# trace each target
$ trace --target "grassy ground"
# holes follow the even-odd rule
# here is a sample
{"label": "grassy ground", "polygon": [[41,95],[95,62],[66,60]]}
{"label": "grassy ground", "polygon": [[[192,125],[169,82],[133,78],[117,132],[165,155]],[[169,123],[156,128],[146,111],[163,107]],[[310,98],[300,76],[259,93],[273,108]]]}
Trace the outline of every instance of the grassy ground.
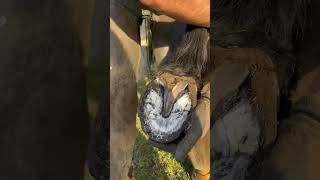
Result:
{"label": "grassy ground", "polygon": [[181,164],[175,160],[171,154],[161,151],[155,148],[148,144],[146,135],[143,132],[141,128],[140,122],[137,117],[137,121],[136,123],[137,127],[136,134],[136,141],[134,149],[133,166],[133,171],[134,177],[138,180],[152,179],[159,180],[175,180],[173,179],[190,180],[189,173],[191,170],[191,166],[189,161],[186,161]]}

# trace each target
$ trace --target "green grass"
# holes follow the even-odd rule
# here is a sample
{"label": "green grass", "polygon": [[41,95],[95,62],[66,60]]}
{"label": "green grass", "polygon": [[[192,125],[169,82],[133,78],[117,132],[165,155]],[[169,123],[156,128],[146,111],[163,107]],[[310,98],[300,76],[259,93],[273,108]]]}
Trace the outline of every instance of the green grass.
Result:
{"label": "green grass", "polygon": [[133,166],[133,176],[138,180],[152,179],[161,180],[171,180],[175,179],[188,180],[190,179],[189,174],[192,168],[190,162],[187,160],[182,163],[177,162],[171,154],[159,150],[148,144],[146,135],[142,131],[139,119],[137,117],[136,126],[137,126],[136,133],[136,140],[134,149]]}

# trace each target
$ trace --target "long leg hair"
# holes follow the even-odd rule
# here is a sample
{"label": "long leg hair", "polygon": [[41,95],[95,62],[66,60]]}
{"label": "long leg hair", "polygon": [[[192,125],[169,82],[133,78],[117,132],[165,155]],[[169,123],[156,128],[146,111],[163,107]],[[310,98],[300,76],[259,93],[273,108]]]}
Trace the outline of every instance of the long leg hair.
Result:
{"label": "long leg hair", "polygon": [[206,28],[192,26],[188,26],[187,31],[184,36],[180,45],[175,52],[171,58],[166,59],[160,64],[159,69],[161,71],[166,71],[176,75],[185,76],[192,76],[196,78],[200,78],[207,72],[210,58],[209,53],[209,48],[210,42],[209,44],[210,35],[208,29]]}

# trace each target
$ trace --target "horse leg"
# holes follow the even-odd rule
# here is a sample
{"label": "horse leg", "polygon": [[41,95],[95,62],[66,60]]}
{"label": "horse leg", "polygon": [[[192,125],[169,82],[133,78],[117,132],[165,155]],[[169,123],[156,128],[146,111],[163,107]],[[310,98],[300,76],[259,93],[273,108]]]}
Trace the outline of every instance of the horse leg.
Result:
{"label": "horse leg", "polygon": [[204,137],[198,140],[198,141],[191,150],[188,154],[193,166],[192,179],[199,180],[209,180],[210,174],[210,132],[208,132]]}
{"label": "horse leg", "polygon": [[277,141],[269,159],[263,169],[261,179],[280,179],[287,180],[304,179],[308,180],[319,179],[320,175],[318,168],[320,160],[319,152],[320,150],[320,109],[319,111],[320,103],[320,82],[319,84],[320,76],[319,49],[320,35],[319,36],[320,24],[317,20],[320,16],[320,12],[316,10],[320,7],[319,1],[314,1],[312,0],[310,6],[310,14],[311,22],[315,22],[308,26],[302,40],[298,43],[298,48],[295,52],[297,60],[297,65],[299,69],[297,86],[291,99],[293,104],[293,108],[292,112],[288,118],[280,122],[279,129],[279,135]]}
{"label": "horse leg", "polygon": [[166,58],[169,58],[175,50],[179,45],[181,41],[182,37],[185,32],[186,28],[186,25],[181,23],[176,22],[175,20],[167,16],[163,15],[154,15],[157,16],[158,22],[156,22],[153,28],[153,48],[154,46],[153,52],[157,66],[158,65]]}
{"label": "horse leg", "polygon": [[318,165],[320,160],[319,150],[320,152],[320,109],[319,111],[320,103],[320,88],[319,84],[320,74],[320,65],[313,70],[305,75],[298,81],[297,88],[294,94],[293,101],[293,107],[292,112],[288,118],[280,122],[279,129],[279,135],[270,156],[263,167],[262,173],[260,179],[271,179],[296,180],[300,179],[313,180],[320,178],[320,173],[318,169]]}

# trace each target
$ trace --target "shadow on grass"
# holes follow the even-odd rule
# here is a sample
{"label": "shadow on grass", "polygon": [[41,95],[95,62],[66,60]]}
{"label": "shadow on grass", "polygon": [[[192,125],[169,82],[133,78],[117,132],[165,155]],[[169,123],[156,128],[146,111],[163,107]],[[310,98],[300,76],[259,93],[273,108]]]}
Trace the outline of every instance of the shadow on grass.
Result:
{"label": "shadow on grass", "polygon": [[184,180],[190,180],[189,172],[191,172],[192,166],[189,160],[186,161],[182,164],[176,161],[171,154],[161,151],[148,144],[146,136],[142,131],[140,123],[137,118],[136,140],[134,149],[133,164],[133,173],[134,177],[138,180],[152,179],[163,180],[179,179]]}

